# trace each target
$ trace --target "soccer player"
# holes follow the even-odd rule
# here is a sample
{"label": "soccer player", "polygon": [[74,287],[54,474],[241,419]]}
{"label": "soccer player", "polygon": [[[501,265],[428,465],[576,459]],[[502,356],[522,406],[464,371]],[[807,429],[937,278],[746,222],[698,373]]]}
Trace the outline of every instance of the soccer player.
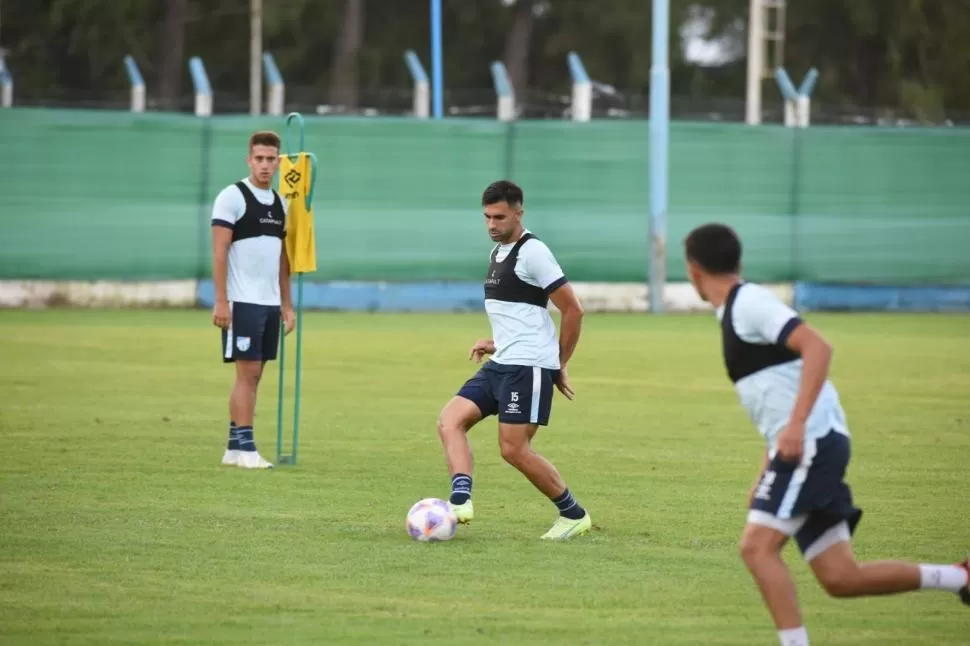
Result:
{"label": "soccer player", "polygon": [[[501,456],[556,505],[560,516],[542,539],[563,540],[587,533],[591,527],[590,515],[580,506],[554,466],[530,447],[538,428],[549,423],[554,385],[570,401],[574,395],[565,370],[579,340],[583,309],[565,275],[548,247],[522,226],[523,190],[510,181],[498,181],[487,187],[482,196],[485,224],[495,245],[484,281],[484,302],[494,338],[476,341],[468,355],[479,363],[487,354],[492,356],[444,407],[437,423],[452,480],[452,492],[449,501],[461,524],[473,520],[472,489],[472,455],[466,434],[480,419],[497,414]],[[558,341],[554,324],[547,307],[550,299],[561,312],[561,328]]]}
{"label": "soccer player", "polygon": [[742,404],[768,443],[760,473],[749,495],[749,512],[740,545],[741,556],[760,589],[783,646],[806,646],[810,643],[799,611],[793,580],[779,553],[792,536],[823,589],[836,598],[883,595],[930,588],[955,592],[969,606],[968,561],[955,565],[936,565],[891,561],[857,562],[851,547],[851,537],[862,515],[844,478],[850,456],[850,435],[838,393],[827,377],[832,349],[823,337],[767,289],[740,279],[742,246],[733,230],[721,224],[706,224],[690,232],[685,241],[687,271],[698,294],[715,307],[721,328],[723,355],[727,371]]}
{"label": "soccer player", "polygon": [[221,352],[224,363],[235,363],[235,380],[229,399],[229,439],[222,463],[247,468],[264,469],[274,467],[257,452],[253,429],[257,390],[265,363],[277,357],[281,316],[287,334],[293,329],[295,318],[291,303],[289,267],[282,243],[286,233],[286,204],[270,185],[279,165],[280,138],[273,132],[261,131],[250,136],[247,161],[250,171],[249,176],[223,189],[215,199],[212,215],[212,272],[215,291],[213,324],[221,328]]}

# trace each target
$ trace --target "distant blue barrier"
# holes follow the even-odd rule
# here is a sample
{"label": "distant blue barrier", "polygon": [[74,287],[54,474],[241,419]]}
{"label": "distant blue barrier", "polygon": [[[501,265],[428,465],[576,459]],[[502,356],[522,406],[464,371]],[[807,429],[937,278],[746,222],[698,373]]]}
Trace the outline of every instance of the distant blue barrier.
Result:
{"label": "distant blue barrier", "polygon": [[[331,283],[317,283],[305,282],[304,287],[303,304],[306,309],[339,311],[406,312],[467,312],[484,310],[482,283],[463,283],[426,282],[422,283],[382,283],[372,282],[350,283],[335,282]],[[200,305],[210,307],[214,304],[214,288],[211,280],[202,280],[198,286],[198,300]]]}
{"label": "distant blue barrier", "polygon": [[[480,312],[484,310],[482,286],[480,282],[422,282],[400,283],[368,282],[337,282],[304,282],[304,307],[309,310],[384,312]],[[933,312],[970,313],[970,284],[961,286],[903,287],[823,284],[798,282],[793,287],[793,305],[799,311],[896,312]],[[207,279],[198,282],[196,299],[199,306],[212,307],[215,295],[212,281]],[[694,293],[687,283],[672,283],[667,286],[667,298],[671,297],[678,288]],[[687,305],[683,303],[670,311],[677,311]],[[636,289],[640,286],[630,283],[623,283]],[[609,301],[593,296],[593,301]]]}
{"label": "distant blue barrier", "polygon": [[932,286],[890,286],[827,284],[797,282],[794,287],[794,301],[796,309],[812,311],[890,311],[913,312],[970,312],[970,285]]}

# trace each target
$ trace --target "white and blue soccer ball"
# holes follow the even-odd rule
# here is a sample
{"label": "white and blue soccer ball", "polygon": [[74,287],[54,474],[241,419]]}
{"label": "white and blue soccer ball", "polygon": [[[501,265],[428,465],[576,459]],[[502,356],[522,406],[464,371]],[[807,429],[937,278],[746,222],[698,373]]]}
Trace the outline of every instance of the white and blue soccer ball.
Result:
{"label": "white and blue soccer ball", "polygon": [[448,541],[454,537],[458,522],[455,514],[447,501],[435,498],[427,498],[419,501],[412,506],[408,512],[406,522],[408,532],[412,539],[421,542],[431,542]]}

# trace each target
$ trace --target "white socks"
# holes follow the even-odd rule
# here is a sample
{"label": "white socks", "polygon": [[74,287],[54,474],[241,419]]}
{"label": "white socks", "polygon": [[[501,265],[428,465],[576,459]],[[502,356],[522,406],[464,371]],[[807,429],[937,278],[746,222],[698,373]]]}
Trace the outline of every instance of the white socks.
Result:
{"label": "white socks", "polygon": [[778,634],[781,646],[809,646],[808,634],[805,627],[803,626],[797,628],[778,631]]}
{"label": "white socks", "polygon": [[[919,568],[920,572],[920,588],[925,589],[939,589],[956,593],[969,584],[968,579],[970,575],[966,569],[960,566],[946,565],[920,564]],[[809,646],[808,634],[804,626],[797,628],[777,631],[781,646]]]}
{"label": "white socks", "polygon": [[934,565],[920,564],[920,587],[924,589],[938,589],[956,592],[968,585],[968,572],[963,567],[948,565]]}

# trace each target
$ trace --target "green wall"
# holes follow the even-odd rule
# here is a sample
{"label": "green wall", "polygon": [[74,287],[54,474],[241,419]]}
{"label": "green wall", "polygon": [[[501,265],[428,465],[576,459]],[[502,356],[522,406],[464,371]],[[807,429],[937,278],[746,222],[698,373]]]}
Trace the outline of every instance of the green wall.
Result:
{"label": "green wall", "polygon": [[[320,161],[314,204],[319,268],[314,280],[480,280],[490,246],[481,217],[480,193],[490,181],[507,176],[525,187],[527,225],[551,246],[572,279],[590,281],[645,281],[648,212],[648,126],[645,121],[523,122],[508,125],[489,120],[425,121],[307,116],[306,146]],[[691,226],[714,219],[734,225],[744,237],[746,277],[753,280],[909,283],[970,281],[970,131],[955,129],[887,129],[813,127],[803,132],[774,126],[673,123],[670,135],[669,279],[683,280],[681,240]],[[283,118],[218,117],[207,120],[185,115],[132,114],[123,112],[12,109],[0,112],[0,189],[3,195],[0,278],[99,279],[193,278],[209,276],[209,206],[220,189],[245,175],[246,142],[253,129],[269,127],[283,133]]]}

